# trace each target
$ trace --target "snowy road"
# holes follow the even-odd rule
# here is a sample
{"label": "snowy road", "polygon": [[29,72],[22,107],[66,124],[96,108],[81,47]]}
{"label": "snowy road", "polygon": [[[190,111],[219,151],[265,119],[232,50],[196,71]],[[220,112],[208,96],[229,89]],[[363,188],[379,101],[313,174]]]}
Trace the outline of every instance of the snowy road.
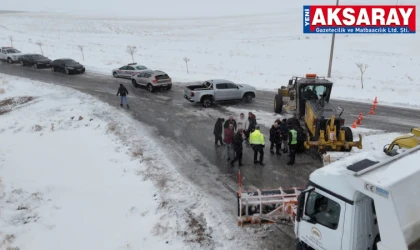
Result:
{"label": "snowy road", "polygon": [[[178,171],[198,186],[217,197],[223,202],[230,202],[236,191],[236,182],[238,167],[231,168],[223,156],[224,152],[221,148],[215,149],[212,132],[215,120],[219,117],[227,117],[234,110],[258,110],[267,114],[272,113],[272,105],[274,93],[270,92],[259,91],[257,100],[251,104],[234,104],[220,105],[210,109],[203,109],[198,105],[192,105],[183,98],[183,87],[184,83],[177,85],[169,92],[150,93],[141,88],[135,89],[128,80],[120,79],[92,73],[68,76],[64,74],[51,72],[50,70],[36,70],[29,68],[23,68],[19,65],[10,65],[3,63],[0,66],[0,73],[24,77],[39,81],[72,87],[95,96],[112,105],[118,106],[120,100],[115,96],[118,84],[123,83],[129,90],[130,113],[138,120],[154,128],[156,133],[167,147],[166,152],[170,159],[177,162],[179,167]],[[265,167],[253,166],[252,161],[252,152],[250,148],[245,148],[244,161],[245,166],[241,168],[245,186],[263,188],[299,186],[305,185],[311,172],[322,165],[319,161],[316,165],[310,156],[300,154],[297,158],[297,165],[293,168],[286,166],[287,156],[271,156],[267,147],[265,151]],[[383,107],[379,105],[374,116],[365,116],[363,127],[400,132],[408,132],[411,127],[419,125],[415,122],[420,120],[420,110],[407,110],[391,107]],[[357,103],[338,101],[333,101],[334,104],[345,108],[345,118],[351,122],[361,111],[365,113],[370,109],[370,104]],[[293,247],[289,237],[278,244],[279,235],[272,237],[273,241],[267,240],[267,246],[272,247],[274,242],[285,248]],[[268,136],[268,127],[262,127],[262,132]]]}

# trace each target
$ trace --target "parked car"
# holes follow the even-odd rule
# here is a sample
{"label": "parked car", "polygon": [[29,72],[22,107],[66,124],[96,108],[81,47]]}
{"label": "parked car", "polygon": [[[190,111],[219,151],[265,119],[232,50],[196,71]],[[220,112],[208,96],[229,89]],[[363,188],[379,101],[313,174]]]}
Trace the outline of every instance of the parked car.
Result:
{"label": "parked car", "polygon": [[150,71],[142,72],[143,73],[133,75],[131,78],[132,83],[134,87],[145,86],[149,92],[153,92],[157,89],[161,89],[159,90],[165,89],[170,90],[172,86],[172,81],[168,74],[162,71],[158,70],[148,70]]}
{"label": "parked car", "polygon": [[2,60],[6,61],[11,64],[15,62],[19,62],[18,57],[22,55],[21,51],[18,50],[12,47],[1,47],[0,50],[0,60]]}
{"label": "parked car", "polygon": [[84,73],[85,71],[85,67],[81,64],[80,63],[73,60],[73,59],[64,58],[62,59],[58,59],[51,62],[51,70],[54,71],[59,71],[67,73],[65,74],[78,73]]}
{"label": "parked car", "polygon": [[51,60],[48,58],[42,55],[38,54],[24,54],[18,58],[22,66],[26,66],[28,65],[33,67],[34,68],[47,68],[51,67]]}
{"label": "parked car", "polygon": [[113,69],[112,73],[115,78],[130,78],[135,74],[149,70],[146,66],[141,65],[137,65],[137,63],[131,63],[114,70]]}
{"label": "parked car", "polygon": [[184,92],[184,96],[187,100],[191,102],[200,103],[205,107],[210,107],[214,102],[229,101],[242,100],[247,103],[250,103],[256,96],[256,88],[246,84],[236,84],[232,81],[221,79],[212,79],[214,80],[209,80],[200,85],[190,85],[186,86]]}

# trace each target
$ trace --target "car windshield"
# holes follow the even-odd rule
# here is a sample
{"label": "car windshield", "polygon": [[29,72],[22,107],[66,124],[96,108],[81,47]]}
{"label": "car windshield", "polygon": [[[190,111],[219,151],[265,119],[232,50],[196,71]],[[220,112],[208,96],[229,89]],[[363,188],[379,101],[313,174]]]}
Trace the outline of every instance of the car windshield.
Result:
{"label": "car windshield", "polygon": [[15,49],[7,49],[6,52],[9,53],[19,53],[21,52]]}
{"label": "car windshield", "polygon": [[33,55],[32,58],[35,59],[45,59],[47,58],[41,55]]}
{"label": "car windshield", "polygon": [[148,68],[144,66],[143,66],[136,66],[135,68],[138,70],[144,70]]}
{"label": "car windshield", "polygon": [[63,63],[68,64],[77,64],[77,62],[73,60],[69,59],[71,60],[63,60]]}

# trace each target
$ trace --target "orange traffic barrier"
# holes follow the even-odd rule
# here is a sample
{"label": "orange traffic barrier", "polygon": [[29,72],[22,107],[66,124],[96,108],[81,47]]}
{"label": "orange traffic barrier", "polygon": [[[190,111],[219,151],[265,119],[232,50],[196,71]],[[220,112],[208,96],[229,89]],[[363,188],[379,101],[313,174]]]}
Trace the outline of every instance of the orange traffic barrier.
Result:
{"label": "orange traffic barrier", "polygon": [[363,114],[364,113],[360,112],[359,117],[360,120],[363,120]]}
{"label": "orange traffic barrier", "polygon": [[[373,103],[376,104],[378,103],[377,98],[376,96]],[[376,106],[376,105],[375,104],[375,106]]]}
{"label": "orange traffic barrier", "polygon": [[373,115],[374,113],[374,109],[375,111],[374,107],[372,107],[369,113],[369,114]]}
{"label": "orange traffic barrier", "polygon": [[358,120],[354,120],[353,125],[352,123],[352,128],[357,128],[357,123],[356,125],[357,121]]}
{"label": "orange traffic barrier", "polygon": [[357,120],[357,125],[361,125],[361,121],[360,116]]}

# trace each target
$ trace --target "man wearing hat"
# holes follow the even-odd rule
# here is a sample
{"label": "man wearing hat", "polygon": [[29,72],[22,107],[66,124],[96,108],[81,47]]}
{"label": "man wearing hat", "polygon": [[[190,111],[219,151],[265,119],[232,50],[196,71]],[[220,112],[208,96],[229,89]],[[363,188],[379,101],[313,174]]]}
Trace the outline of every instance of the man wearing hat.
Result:
{"label": "man wearing hat", "polygon": [[126,105],[127,105],[127,110],[129,107],[127,99],[128,91],[123,85],[124,84],[120,84],[120,86],[117,93],[117,96],[120,95],[120,106],[123,107],[123,100]]}
{"label": "man wearing hat", "polygon": [[[254,131],[251,133],[249,138],[249,142],[252,147],[254,151],[254,162],[255,164],[259,163],[262,166],[266,165],[263,163],[264,153],[264,149],[265,145],[264,136],[260,131],[260,127],[258,126],[256,126]],[[260,153],[259,161],[257,161],[258,153]]]}

